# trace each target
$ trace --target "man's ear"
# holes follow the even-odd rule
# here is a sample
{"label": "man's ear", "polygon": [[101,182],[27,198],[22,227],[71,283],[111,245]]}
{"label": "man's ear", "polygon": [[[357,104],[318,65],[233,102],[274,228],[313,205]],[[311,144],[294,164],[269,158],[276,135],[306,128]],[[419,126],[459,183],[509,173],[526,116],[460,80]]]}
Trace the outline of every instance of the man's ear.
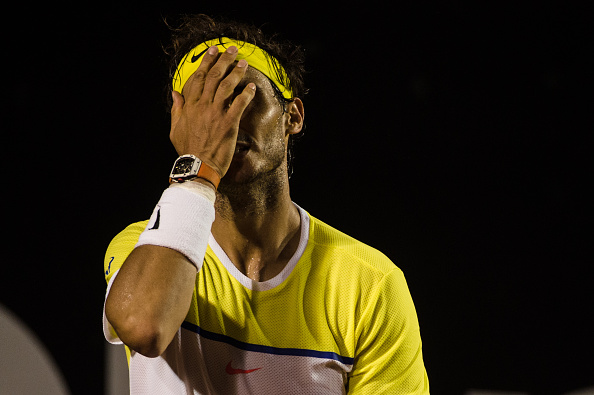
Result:
{"label": "man's ear", "polygon": [[287,119],[287,134],[295,134],[299,133],[302,129],[304,124],[304,109],[303,102],[298,98],[294,98],[292,102],[287,103],[287,108],[286,113],[289,115]]}

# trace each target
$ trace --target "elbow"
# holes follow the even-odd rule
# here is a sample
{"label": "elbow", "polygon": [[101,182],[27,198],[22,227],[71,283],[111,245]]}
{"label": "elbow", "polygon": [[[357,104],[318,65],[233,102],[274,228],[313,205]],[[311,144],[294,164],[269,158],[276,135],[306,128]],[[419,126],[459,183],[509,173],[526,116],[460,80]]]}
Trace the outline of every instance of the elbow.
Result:
{"label": "elbow", "polygon": [[146,317],[140,317],[137,315],[128,315],[120,318],[117,314],[111,314],[106,307],[106,317],[114,329],[121,341],[131,349],[147,357],[152,358],[160,356],[169,345],[175,334],[171,335],[166,334],[159,323],[152,320]]}
{"label": "elbow", "polygon": [[129,348],[141,354],[146,357],[153,358],[160,356],[165,351],[172,339],[165,339],[164,335],[158,329],[153,326],[130,325],[120,334],[117,328],[114,327],[120,338]]}

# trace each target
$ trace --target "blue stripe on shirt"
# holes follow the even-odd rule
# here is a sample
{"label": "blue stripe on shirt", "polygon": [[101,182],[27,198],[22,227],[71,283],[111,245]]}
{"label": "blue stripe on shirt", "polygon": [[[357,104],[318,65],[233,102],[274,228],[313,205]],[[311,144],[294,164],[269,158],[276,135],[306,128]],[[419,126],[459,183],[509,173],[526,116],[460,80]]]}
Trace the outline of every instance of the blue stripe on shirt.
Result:
{"label": "blue stripe on shirt", "polygon": [[347,365],[352,365],[354,361],[354,358],[341,356],[335,353],[304,349],[290,348],[282,348],[246,343],[235,339],[225,335],[208,331],[194,324],[184,321],[181,326],[184,329],[194,332],[207,339],[215,341],[222,342],[243,350],[270,354],[279,355],[284,355],[310,357],[336,360]]}

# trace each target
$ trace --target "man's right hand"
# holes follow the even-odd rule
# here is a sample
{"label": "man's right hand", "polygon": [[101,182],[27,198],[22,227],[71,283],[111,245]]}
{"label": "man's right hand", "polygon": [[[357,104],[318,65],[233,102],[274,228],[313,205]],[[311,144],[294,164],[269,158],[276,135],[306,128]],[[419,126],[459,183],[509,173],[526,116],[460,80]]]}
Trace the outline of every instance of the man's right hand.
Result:
{"label": "man's right hand", "polygon": [[218,47],[214,46],[207,51],[198,69],[188,80],[183,89],[183,95],[173,90],[173,104],[171,110],[171,124],[170,139],[179,155],[192,154],[198,157],[218,172],[221,178],[225,175],[230,165],[234,153],[241,116],[255,95],[256,86],[252,83],[248,84],[238,96],[234,95],[235,90],[244,76],[248,66],[246,60],[241,60],[234,65],[237,54],[237,48],[233,46],[220,55]]}

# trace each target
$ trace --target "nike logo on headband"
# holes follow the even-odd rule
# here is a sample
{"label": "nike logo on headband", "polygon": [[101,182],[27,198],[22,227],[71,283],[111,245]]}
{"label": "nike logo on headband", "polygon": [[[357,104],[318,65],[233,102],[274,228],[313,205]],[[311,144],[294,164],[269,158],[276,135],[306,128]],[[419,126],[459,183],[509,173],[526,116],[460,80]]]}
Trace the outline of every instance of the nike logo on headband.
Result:
{"label": "nike logo on headband", "polygon": [[204,50],[197,55],[193,55],[191,59],[191,63],[195,63],[208,49]]}
{"label": "nike logo on headband", "polygon": [[[198,54],[194,54],[191,59],[191,63],[195,63],[209,48],[207,48]],[[220,43],[222,44],[218,44],[215,46],[223,46],[229,43]]]}

